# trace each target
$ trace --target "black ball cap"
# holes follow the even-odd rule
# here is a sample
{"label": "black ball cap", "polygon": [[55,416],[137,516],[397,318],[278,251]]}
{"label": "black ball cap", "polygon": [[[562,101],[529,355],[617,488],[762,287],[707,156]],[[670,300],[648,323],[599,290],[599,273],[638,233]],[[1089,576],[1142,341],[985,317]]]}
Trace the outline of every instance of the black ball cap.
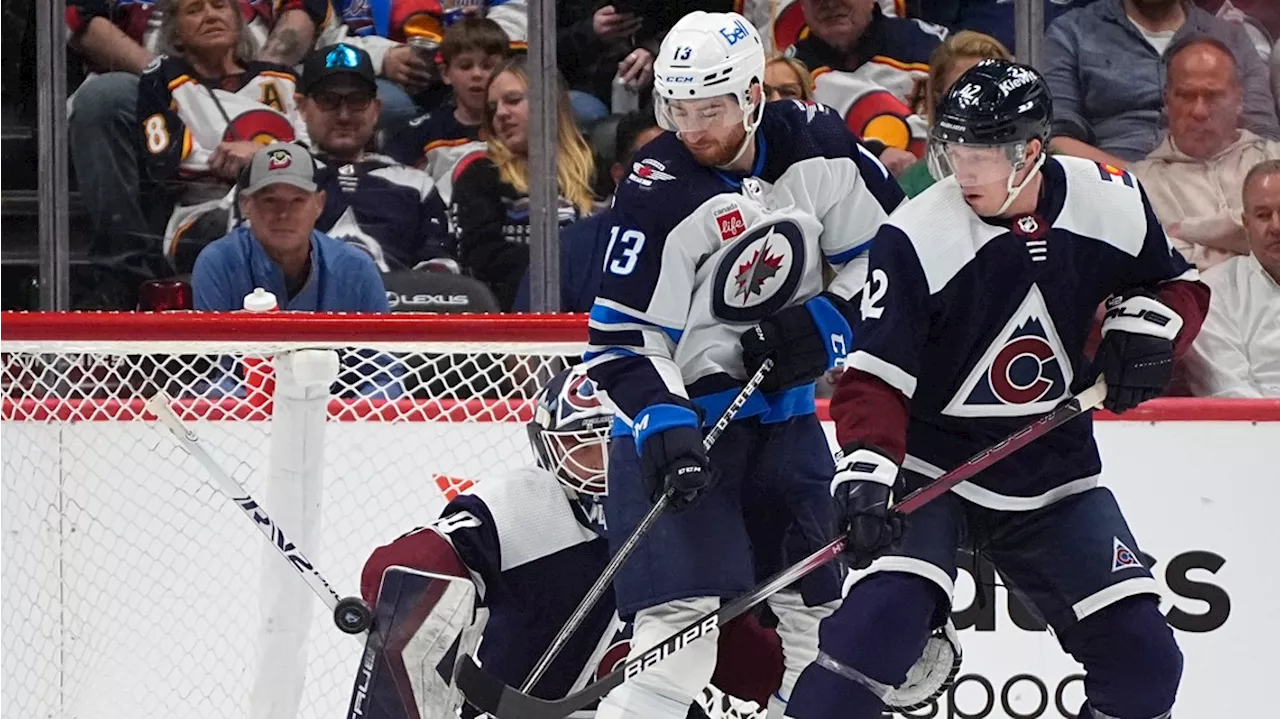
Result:
{"label": "black ball cap", "polygon": [[304,62],[298,90],[304,95],[310,95],[320,83],[329,78],[341,75],[352,75],[368,85],[370,89],[377,92],[376,75],[369,54],[362,49],[351,45],[339,43],[319,49],[311,53]]}

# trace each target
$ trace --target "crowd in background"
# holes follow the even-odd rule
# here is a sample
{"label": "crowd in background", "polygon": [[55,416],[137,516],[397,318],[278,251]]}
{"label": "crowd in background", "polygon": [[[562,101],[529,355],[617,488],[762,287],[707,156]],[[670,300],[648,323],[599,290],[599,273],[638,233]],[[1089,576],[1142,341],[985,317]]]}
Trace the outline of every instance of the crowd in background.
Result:
{"label": "crowd in background", "polygon": [[[358,0],[68,0],[69,62],[87,71],[70,100],[70,152],[76,181],[92,230],[91,255],[120,286],[105,294],[116,309],[161,308],[182,292],[149,296],[148,289],[189,282],[196,309],[237,309],[246,288],[271,288],[285,310],[438,311],[455,298],[478,311],[523,311],[529,308],[529,75],[525,65],[527,5],[522,1]],[[1104,170],[1137,175],[1178,250],[1197,265],[1215,292],[1211,314],[1186,374],[1186,389],[1205,395],[1280,394],[1280,5],[1267,0],[1046,0],[1046,41],[1041,65],[1055,97],[1052,152],[1093,158]],[[984,57],[1012,57],[1014,3],[1000,0],[744,0],[562,0],[557,3],[558,187],[563,311],[584,312],[592,304],[609,238],[609,199],[618,183],[646,169],[631,159],[659,131],[648,108],[654,58],[664,32],[686,12],[738,10],[760,28],[771,53],[764,80],[768,100],[827,103],[914,197],[934,182],[923,158],[934,106],[951,83]]]}

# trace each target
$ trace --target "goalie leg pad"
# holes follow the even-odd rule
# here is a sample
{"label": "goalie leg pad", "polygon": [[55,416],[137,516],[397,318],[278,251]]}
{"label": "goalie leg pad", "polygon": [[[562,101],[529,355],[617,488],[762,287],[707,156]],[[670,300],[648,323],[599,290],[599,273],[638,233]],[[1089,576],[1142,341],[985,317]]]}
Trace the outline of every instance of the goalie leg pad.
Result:
{"label": "goalie leg pad", "polygon": [[787,708],[787,717],[794,719],[878,719],[883,713],[888,689],[902,683],[924,649],[940,602],[944,601],[937,586],[928,579],[899,572],[883,572],[871,575],[853,586],[840,608],[822,622],[819,633],[820,649],[818,660],[801,674]]}
{"label": "goalie leg pad", "polygon": [[475,585],[468,579],[417,571],[394,566],[386,569],[374,614],[374,626],[369,635],[355,681],[347,716],[365,719],[449,719],[456,716],[463,699],[452,682],[454,664],[460,653],[474,653],[483,624],[475,621]]}
{"label": "goalie leg pad", "polygon": [[1162,719],[1168,716],[1173,706],[1182,671],[1183,659],[1172,632],[1159,608],[1157,598],[1152,595],[1139,595],[1126,598],[1086,617],[1061,634],[1061,645],[1086,669],[1085,692],[1093,714],[1081,713],[1089,719]]}
{"label": "goalie leg pad", "polygon": [[[711,680],[715,668],[719,631],[715,630],[663,659],[653,667],[624,682],[601,701],[596,719],[685,719],[693,700]],[[660,643],[673,633],[720,607],[720,599],[715,597],[697,597],[667,602],[638,612],[635,617],[630,659]]]}

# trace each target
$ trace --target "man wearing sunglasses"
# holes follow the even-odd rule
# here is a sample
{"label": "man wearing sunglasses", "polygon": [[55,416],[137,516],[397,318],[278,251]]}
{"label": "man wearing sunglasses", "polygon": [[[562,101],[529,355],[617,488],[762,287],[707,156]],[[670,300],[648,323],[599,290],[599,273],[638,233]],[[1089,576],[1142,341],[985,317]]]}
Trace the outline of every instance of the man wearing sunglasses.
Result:
{"label": "man wearing sunglasses", "polygon": [[298,104],[312,142],[318,169],[316,182],[326,193],[326,205],[316,227],[369,253],[382,272],[412,268],[426,261],[450,257],[444,206],[428,173],[399,164],[391,158],[368,151],[383,104],[377,96],[376,75],[368,52],[352,45],[338,44],[319,49],[306,58],[298,88]]}

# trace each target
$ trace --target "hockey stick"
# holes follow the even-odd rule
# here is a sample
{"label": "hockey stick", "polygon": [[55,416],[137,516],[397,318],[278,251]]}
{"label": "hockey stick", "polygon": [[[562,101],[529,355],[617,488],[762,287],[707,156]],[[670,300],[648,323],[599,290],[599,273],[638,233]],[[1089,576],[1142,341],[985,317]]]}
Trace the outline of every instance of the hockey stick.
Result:
{"label": "hockey stick", "polygon": [[331,611],[338,628],[349,634],[361,634],[368,630],[372,617],[370,610],[360,597],[341,598],[323,576],[272,520],[244,487],[225,471],[200,443],[198,435],[184,424],[169,406],[169,398],[165,393],[159,392],[146,401],[146,406],[175,438],[182,449],[204,466],[221,491],[243,511]]}
{"label": "hockey stick", "polygon": [[[645,516],[608,564],[539,660],[521,687],[520,692],[528,693],[543,675],[607,589],[620,569],[670,504],[672,494],[664,493]],[[774,364],[772,359],[766,359],[755,374],[750,378],[704,438],[704,451],[709,451],[728,425],[756,390]]]}
{"label": "hockey stick", "polygon": [[[742,596],[688,625],[626,663],[603,678],[560,700],[541,700],[508,686],[476,664],[470,656],[462,656],[455,672],[456,684],[470,703],[500,719],[560,719],[599,700],[614,688],[720,627],[840,555],[844,551],[845,539],[840,537]],[[910,514],[958,484],[970,478],[1033,441],[1100,404],[1106,395],[1105,385],[1100,381],[1046,415],[948,472],[895,505],[895,511]]]}

